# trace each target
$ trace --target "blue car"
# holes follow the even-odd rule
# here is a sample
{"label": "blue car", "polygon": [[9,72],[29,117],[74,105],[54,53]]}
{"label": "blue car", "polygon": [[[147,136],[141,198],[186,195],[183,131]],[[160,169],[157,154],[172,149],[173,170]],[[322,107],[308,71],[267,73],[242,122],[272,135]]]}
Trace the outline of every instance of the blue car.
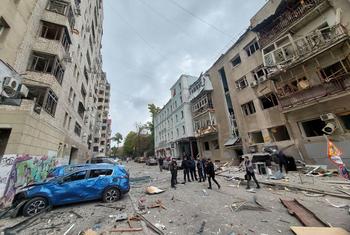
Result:
{"label": "blue car", "polygon": [[[123,166],[119,165],[105,164],[85,164],[78,167],[68,168],[64,166],[56,168],[51,172],[53,177],[45,182],[36,184],[28,185],[15,195],[13,202],[13,206],[17,206],[24,200],[26,200],[22,208],[23,216],[32,216],[53,206],[61,205],[80,202],[101,199],[105,202],[114,202],[120,199],[122,195],[126,193],[130,190],[129,175]],[[69,169],[68,171],[64,171],[64,169]]]}

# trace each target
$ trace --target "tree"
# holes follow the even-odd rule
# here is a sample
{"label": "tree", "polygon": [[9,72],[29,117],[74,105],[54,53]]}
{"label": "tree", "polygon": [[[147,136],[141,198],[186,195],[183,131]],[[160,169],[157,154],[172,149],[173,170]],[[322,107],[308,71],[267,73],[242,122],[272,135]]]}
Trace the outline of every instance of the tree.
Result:
{"label": "tree", "polygon": [[152,142],[151,151],[155,152],[154,151],[154,118],[156,114],[160,112],[161,108],[158,107],[154,104],[148,104],[148,109],[151,115],[152,120],[151,122],[147,122],[147,127],[149,131],[150,129]]}
{"label": "tree", "polygon": [[124,141],[123,150],[124,155],[129,156],[135,157],[135,146],[137,135],[137,133],[133,131],[130,131],[127,135]]}
{"label": "tree", "polygon": [[117,145],[117,148],[119,148],[119,144],[122,142],[123,138],[123,137],[118,131],[112,138],[113,141],[116,141]]}

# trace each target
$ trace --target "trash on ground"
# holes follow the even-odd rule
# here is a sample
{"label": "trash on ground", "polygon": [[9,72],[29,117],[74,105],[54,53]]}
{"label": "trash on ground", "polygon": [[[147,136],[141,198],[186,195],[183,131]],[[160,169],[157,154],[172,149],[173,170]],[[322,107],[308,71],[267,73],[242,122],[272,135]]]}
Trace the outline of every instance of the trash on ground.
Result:
{"label": "trash on ground", "polygon": [[153,224],[159,229],[166,230],[166,229],[165,225],[158,223]]}
{"label": "trash on ground", "polygon": [[126,220],[128,219],[128,215],[125,213],[122,213],[114,215],[109,215],[110,218],[115,218],[116,222]]}
{"label": "trash on ground", "polygon": [[203,196],[209,196],[209,195],[205,189],[202,189]]}
{"label": "trash on ground", "polygon": [[350,235],[350,233],[343,229],[344,228],[330,227],[332,228],[326,227],[304,227],[290,226],[291,230],[297,235]]}
{"label": "trash on ground", "polygon": [[149,194],[158,194],[163,192],[165,191],[154,186],[150,186],[146,188],[146,193]]}

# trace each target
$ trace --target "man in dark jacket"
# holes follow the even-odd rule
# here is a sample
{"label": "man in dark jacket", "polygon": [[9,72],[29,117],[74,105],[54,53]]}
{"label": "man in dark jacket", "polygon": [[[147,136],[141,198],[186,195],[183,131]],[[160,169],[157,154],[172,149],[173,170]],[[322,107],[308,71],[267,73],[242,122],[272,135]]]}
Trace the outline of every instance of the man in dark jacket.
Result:
{"label": "man in dark jacket", "polygon": [[169,169],[171,174],[171,186],[172,188],[176,188],[177,180],[177,165],[175,157],[174,159],[173,157],[169,165]]}
{"label": "man in dark jacket", "polygon": [[282,150],[280,150],[279,152],[278,150],[277,156],[279,163],[280,172],[283,173],[283,166],[286,172],[287,175],[288,171],[288,167],[287,165],[288,163],[286,155],[284,154]]}
{"label": "man in dark jacket", "polygon": [[194,159],[195,158],[192,158],[188,160],[190,168],[190,173],[192,181],[194,181],[194,180],[198,181],[197,175],[196,172],[196,163]]}
{"label": "man in dark jacket", "polygon": [[203,161],[199,159],[197,162],[197,167],[199,178],[199,182],[203,182],[202,181],[204,182],[204,174],[203,176],[204,167],[202,162]]}
{"label": "man in dark jacket", "polygon": [[260,188],[260,186],[255,176],[254,169],[251,161],[248,156],[245,156],[244,167],[245,165],[246,170],[247,186],[247,187],[245,188],[250,189],[250,183],[252,177],[255,182],[257,186],[257,188]]}
{"label": "man in dark jacket", "polygon": [[215,176],[215,172],[214,165],[211,160],[212,159],[208,158],[207,163],[207,168],[206,166],[207,172],[209,185],[208,189],[212,189],[211,183],[211,179],[215,182],[219,189],[221,188],[220,184],[216,181]]}
{"label": "man in dark jacket", "polygon": [[191,182],[189,174],[190,172],[190,168],[189,161],[187,159],[186,155],[184,155],[183,158],[181,165],[181,167],[183,168],[184,180],[185,184],[186,182],[186,177],[189,183],[190,182]]}
{"label": "man in dark jacket", "polygon": [[158,160],[160,171],[161,173],[163,168],[164,159],[160,156]]}
{"label": "man in dark jacket", "polygon": [[205,158],[204,158],[201,160],[202,162],[203,171],[202,169],[203,176],[203,182],[207,181],[206,180],[206,170],[207,162]]}

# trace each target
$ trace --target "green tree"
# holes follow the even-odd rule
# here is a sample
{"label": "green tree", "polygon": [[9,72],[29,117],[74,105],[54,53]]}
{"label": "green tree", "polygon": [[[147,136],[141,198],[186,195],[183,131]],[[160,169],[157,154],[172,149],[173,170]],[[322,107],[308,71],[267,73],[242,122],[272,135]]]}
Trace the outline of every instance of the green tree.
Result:
{"label": "green tree", "polygon": [[130,131],[127,135],[124,141],[123,150],[123,154],[127,156],[135,157],[135,145],[137,137],[137,133],[133,131]]}
{"label": "green tree", "polygon": [[116,141],[117,145],[117,148],[119,148],[119,144],[122,142],[123,138],[123,136],[118,132],[116,133],[115,134],[112,138],[113,141]]}
{"label": "green tree", "polygon": [[152,120],[151,122],[147,122],[147,129],[150,130],[151,134],[152,143],[150,151],[154,153],[154,118],[156,114],[160,112],[161,108],[158,107],[154,104],[148,104],[148,109],[151,115]]}

